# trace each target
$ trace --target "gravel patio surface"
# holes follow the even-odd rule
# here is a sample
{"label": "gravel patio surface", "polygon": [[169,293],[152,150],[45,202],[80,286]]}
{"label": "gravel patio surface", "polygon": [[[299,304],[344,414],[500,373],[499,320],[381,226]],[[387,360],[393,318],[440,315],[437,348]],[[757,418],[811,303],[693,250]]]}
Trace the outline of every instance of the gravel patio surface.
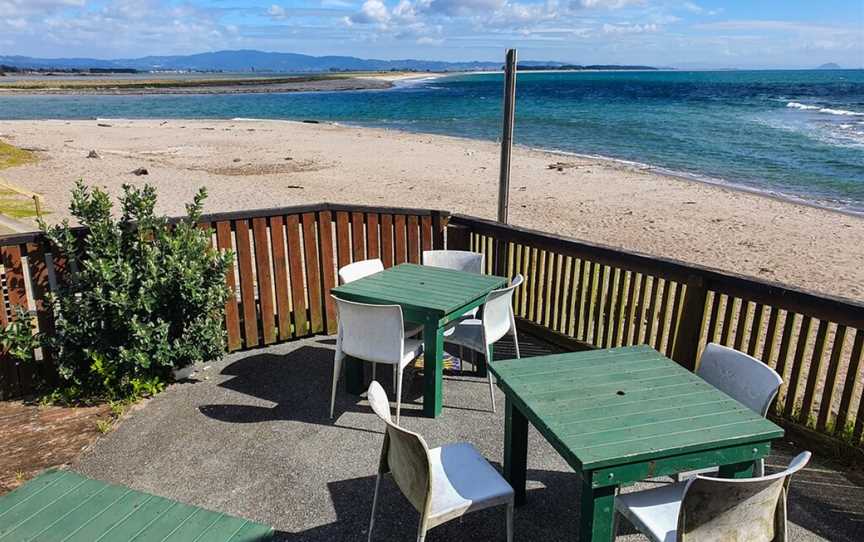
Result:
{"label": "gravel patio surface", "polygon": [[[176,384],[129,415],[114,432],[99,440],[72,468],[85,475],[274,526],[278,540],[328,541],[366,539],[376,469],[383,437],[383,427],[363,399],[338,391],[335,419],[328,418],[334,339],[319,337],[248,352],[236,353],[199,371],[198,381]],[[412,378],[403,399],[402,425],[421,433],[431,447],[456,441],[471,441],[499,470],[503,455],[503,394],[496,390],[498,413],[491,413],[486,381],[470,374],[445,375],[444,412],[436,421],[421,416],[422,377]],[[864,482],[816,456],[807,469],[793,479],[789,507],[791,540],[864,541]],[[529,437],[528,503],[515,512],[515,540],[577,540],[580,479],[532,427]],[[374,540],[414,540],[419,516],[389,477],[382,485]],[[504,509],[498,508],[474,513],[431,530],[426,540],[504,540]],[[779,443],[768,463],[769,470],[787,463],[798,450],[792,443]],[[646,540],[622,519],[618,540]],[[523,357],[543,353],[546,347],[523,338]],[[382,369],[378,376],[390,394],[390,370]],[[496,347],[496,357],[512,357],[509,346]],[[654,486],[647,482],[624,491]]]}

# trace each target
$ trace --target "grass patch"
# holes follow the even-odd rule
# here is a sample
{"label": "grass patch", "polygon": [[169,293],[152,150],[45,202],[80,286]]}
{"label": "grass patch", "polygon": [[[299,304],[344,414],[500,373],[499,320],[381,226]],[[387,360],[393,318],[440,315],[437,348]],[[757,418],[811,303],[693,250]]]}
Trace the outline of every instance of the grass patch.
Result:
{"label": "grass patch", "polygon": [[37,216],[35,204],[32,198],[23,195],[11,190],[0,188],[0,214],[8,216],[12,218],[31,218]]}
{"label": "grass patch", "polygon": [[36,158],[32,152],[22,149],[16,147],[0,140],[0,169],[1,169],[23,165],[35,162]]}

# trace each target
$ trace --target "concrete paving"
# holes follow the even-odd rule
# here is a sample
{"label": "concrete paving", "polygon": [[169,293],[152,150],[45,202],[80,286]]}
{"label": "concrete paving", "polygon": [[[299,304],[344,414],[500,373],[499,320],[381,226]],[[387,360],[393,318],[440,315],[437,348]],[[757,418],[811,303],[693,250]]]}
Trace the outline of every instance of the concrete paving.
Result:
{"label": "concrete paving", "polygon": [[[231,355],[199,372],[199,381],[176,384],[129,415],[113,433],[103,438],[72,467],[85,475],[275,526],[278,540],[329,541],[366,539],[376,469],[382,441],[382,426],[363,399],[338,391],[335,419],[328,416],[333,340],[322,337]],[[421,417],[422,378],[409,378],[402,409],[402,425],[424,435],[430,447],[456,441],[471,441],[498,469],[503,456],[503,408],[492,414],[486,380],[470,375],[445,375],[444,413],[436,420]],[[789,509],[791,540],[832,540],[848,542],[864,540],[864,483],[818,457],[792,482]],[[529,438],[529,502],[515,512],[516,540],[574,540],[578,539],[579,479],[559,456],[532,428]],[[389,478],[382,486],[374,540],[414,540],[419,516]],[[427,540],[504,540],[504,509],[480,511],[431,530]],[[798,451],[792,443],[780,443],[768,462],[769,469],[783,465]],[[622,520],[618,540],[646,540]],[[523,338],[523,356],[545,353],[546,345],[529,343],[528,337]],[[512,357],[507,345],[496,349],[496,358]],[[378,377],[389,393],[389,370]],[[504,404],[503,395],[496,389],[498,406]],[[648,482],[625,491],[653,486]]]}

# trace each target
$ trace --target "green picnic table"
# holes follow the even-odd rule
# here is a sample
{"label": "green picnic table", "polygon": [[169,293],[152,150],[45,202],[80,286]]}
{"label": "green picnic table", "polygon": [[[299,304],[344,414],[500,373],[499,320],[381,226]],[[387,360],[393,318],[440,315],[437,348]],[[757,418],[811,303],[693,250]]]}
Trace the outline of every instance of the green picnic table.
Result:
{"label": "green picnic table", "polygon": [[614,540],[614,500],[617,488],[653,477],[718,466],[723,477],[746,477],[752,475],[754,461],[768,455],[772,440],[783,436],[783,430],[709,384],[696,375],[646,345],[552,355],[495,362],[490,367],[506,397],[504,463],[504,474],[516,491],[516,505],[525,502],[528,421],[535,427],[581,477],[582,485],[579,541],[586,542]]}
{"label": "green picnic table", "polygon": [[[404,321],[423,324],[424,352],[424,415],[434,418],[440,414],[442,406],[443,364],[443,333],[449,323],[482,304],[487,294],[506,285],[508,280],[503,277],[470,273],[456,270],[413,264],[402,264],[332,289],[332,293],[338,298],[362,303],[401,305]],[[346,366],[346,385],[349,393],[359,394],[365,391],[362,364],[352,360]],[[485,376],[485,365],[478,363],[478,371]]]}

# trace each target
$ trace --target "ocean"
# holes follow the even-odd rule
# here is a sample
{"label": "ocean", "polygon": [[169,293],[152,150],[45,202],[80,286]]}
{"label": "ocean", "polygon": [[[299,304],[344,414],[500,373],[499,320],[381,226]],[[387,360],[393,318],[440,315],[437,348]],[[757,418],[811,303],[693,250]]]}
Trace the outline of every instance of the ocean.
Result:
{"label": "ocean", "polygon": [[[525,72],[518,74],[515,143],[524,146],[638,162],[693,179],[726,184],[859,213],[864,212],[864,70],[804,70],[800,71],[714,71],[598,72]],[[307,119],[492,140],[500,138],[502,74],[463,74],[400,84],[392,90],[269,94],[99,96],[0,96],[0,119],[163,118],[226,118]]]}

